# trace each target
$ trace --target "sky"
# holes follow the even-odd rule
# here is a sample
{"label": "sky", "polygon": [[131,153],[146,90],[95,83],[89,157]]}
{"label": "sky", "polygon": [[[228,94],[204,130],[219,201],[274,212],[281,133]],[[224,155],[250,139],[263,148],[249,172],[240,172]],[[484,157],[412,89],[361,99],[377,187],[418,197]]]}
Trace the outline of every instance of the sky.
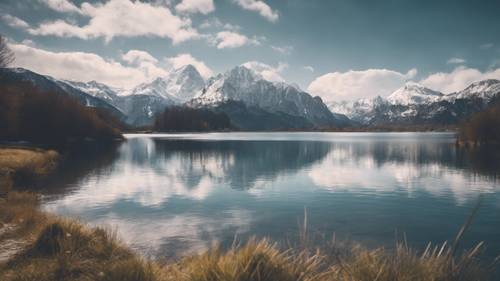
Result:
{"label": "sky", "polygon": [[0,5],[0,33],[6,37],[16,56],[13,66],[23,67],[58,78],[81,81],[97,80],[115,87],[129,88],[165,75],[171,70],[192,63],[205,79],[239,65],[244,65],[255,70],[268,80],[294,83],[314,95],[319,95],[326,101],[350,100],[388,95],[408,81],[415,81],[433,89],[448,93],[463,89],[472,82],[490,78],[500,79],[500,0],[469,0],[439,1],[417,0],[203,0],[1,0]]}

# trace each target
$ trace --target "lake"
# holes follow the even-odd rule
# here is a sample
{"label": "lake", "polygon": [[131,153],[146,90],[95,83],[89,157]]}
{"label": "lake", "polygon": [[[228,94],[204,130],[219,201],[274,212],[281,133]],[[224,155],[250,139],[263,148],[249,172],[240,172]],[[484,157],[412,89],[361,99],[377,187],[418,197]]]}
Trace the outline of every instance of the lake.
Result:
{"label": "lake", "polygon": [[243,241],[251,236],[269,237],[280,242],[297,243],[305,212],[307,215],[307,228],[313,240],[330,239],[334,233],[337,240],[357,241],[369,247],[385,246],[391,248],[404,233],[408,242],[412,247],[423,248],[428,242],[439,243],[453,238],[479,200],[481,205],[471,228],[465,235],[464,246],[469,246],[485,240],[487,247],[486,256],[491,257],[500,253],[500,153],[492,148],[466,149],[456,147],[454,133],[309,133],[237,133],[126,135],[127,141],[114,149],[84,149],[69,158],[59,179],[44,191],[44,209],[62,215],[76,217],[92,225],[107,225],[116,229],[120,237],[133,248],[148,256],[176,257],[205,250],[216,242],[229,246],[234,240]]}

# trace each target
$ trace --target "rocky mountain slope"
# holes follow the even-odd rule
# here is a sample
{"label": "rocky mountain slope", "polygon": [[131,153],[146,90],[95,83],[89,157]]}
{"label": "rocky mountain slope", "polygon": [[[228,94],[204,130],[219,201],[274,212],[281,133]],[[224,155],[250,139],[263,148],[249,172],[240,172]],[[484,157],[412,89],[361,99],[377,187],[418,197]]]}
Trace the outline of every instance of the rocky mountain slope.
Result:
{"label": "rocky mountain slope", "polygon": [[306,128],[319,127],[339,127],[348,125],[349,121],[344,115],[331,113],[327,107],[319,97],[312,97],[308,93],[301,91],[298,87],[282,83],[276,83],[265,80],[262,76],[243,66],[238,66],[223,74],[220,74],[210,79],[204,89],[187,104],[194,107],[216,107],[229,101],[234,101],[243,103],[246,107],[265,111],[272,114],[278,114],[291,116],[303,119],[303,120],[310,124]]}
{"label": "rocky mountain slope", "polygon": [[395,125],[453,125],[465,119],[472,114],[485,108],[496,95],[500,94],[500,80],[490,79],[476,82],[461,91],[445,95],[445,94],[432,90],[413,82],[408,83],[385,98],[379,96],[372,99],[363,99],[355,101],[332,102],[328,104],[331,111],[344,114],[354,121],[366,126]]}

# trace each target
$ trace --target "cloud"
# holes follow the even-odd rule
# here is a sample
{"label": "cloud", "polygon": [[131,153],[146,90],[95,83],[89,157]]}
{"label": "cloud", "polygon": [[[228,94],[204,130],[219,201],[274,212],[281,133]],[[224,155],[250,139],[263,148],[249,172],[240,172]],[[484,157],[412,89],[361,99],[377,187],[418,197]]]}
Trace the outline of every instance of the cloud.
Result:
{"label": "cloud", "polygon": [[362,98],[370,98],[378,95],[382,96],[386,96],[402,86],[406,81],[415,77],[417,73],[417,69],[412,69],[405,74],[396,71],[385,69],[366,69],[368,70],[355,71],[351,70],[347,72],[335,72],[326,74],[316,78],[308,87],[308,91],[313,94],[321,97],[327,102],[331,101],[354,100]]}
{"label": "cloud", "polygon": [[260,42],[255,38],[251,39],[244,35],[240,34],[236,32],[228,31],[222,31],[217,33],[215,38],[213,39],[212,39],[214,44],[216,45],[218,49],[232,48],[236,48],[241,47],[248,44],[256,45],[260,45]]}
{"label": "cloud", "polygon": [[8,44],[15,54],[16,58],[13,66],[26,68],[39,73],[49,75],[61,79],[80,81],[86,81],[95,80],[117,87],[130,88],[138,84],[152,79],[167,72],[157,67],[153,69],[150,64],[137,67],[125,66],[118,62],[111,59],[107,59],[93,53],[81,52],[53,52],[21,44]]}
{"label": "cloud", "polygon": [[215,6],[214,5],[213,0],[182,0],[182,2],[181,2],[175,6],[175,8],[178,12],[191,13],[195,13],[208,14],[214,11],[215,10]]}
{"label": "cloud", "polygon": [[471,83],[486,79],[500,79],[500,68],[495,69],[484,72],[482,72],[476,69],[461,66],[456,68],[452,71],[448,73],[444,72],[440,72],[432,74],[425,78],[420,81],[420,83],[432,89],[440,91],[446,93],[450,93],[462,90],[471,84]]}
{"label": "cloud", "polygon": [[203,78],[206,79],[212,76],[213,75],[213,71],[202,61],[198,60],[189,54],[185,53],[187,54],[180,54],[174,57],[172,57],[166,58],[166,61],[175,69],[179,68],[186,65],[193,65],[198,71]]}
{"label": "cloud", "polygon": [[480,49],[485,50],[490,49],[495,45],[492,43],[485,43],[484,45],[483,43],[480,47]]}
{"label": "cloud", "polygon": [[46,5],[50,8],[56,11],[61,12],[69,12],[80,13],[82,12],[79,8],[69,1],[67,0],[39,0]]}
{"label": "cloud", "polygon": [[147,52],[139,50],[131,50],[126,53],[122,55],[122,59],[130,64],[138,64],[142,62],[149,62],[156,63],[159,61]]}
{"label": "cloud", "polygon": [[57,20],[43,23],[39,26],[29,30],[32,35],[51,35],[61,37],[75,37],[83,39],[90,39],[103,37],[107,42],[118,36],[127,37],[148,36],[167,37],[171,39],[174,44],[199,37],[197,30],[191,27],[191,21],[185,18],[181,18],[172,14],[168,7],[160,6],[155,6],[149,3],[137,1],[133,2],[128,0],[111,0],[103,4],[97,4],[93,5],[86,2],[81,5],[81,10],[84,15],[90,18],[88,24],[81,26],[61,20]]}
{"label": "cloud", "polygon": [[238,5],[244,9],[257,12],[263,17],[270,21],[271,22],[276,22],[279,18],[279,16],[277,12],[272,10],[270,6],[264,2],[259,0],[234,0]]}
{"label": "cloud", "polygon": [[281,72],[288,67],[288,64],[284,63],[279,63],[278,66],[274,67],[261,62],[255,61],[250,61],[243,64],[241,65],[243,66],[254,71],[255,72],[259,74],[266,80],[273,82],[285,82],[284,78],[281,76]]}
{"label": "cloud", "polygon": [[283,47],[275,46],[271,45],[271,48],[275,51],[280,53],[284,55],[290,55],[293,50],[293,46],[281,46]]}
{"label": "cloud", "polygon": [[454,58],[450,58],[447,62],[447,64],[462,64],[466,62],[466,60],[462,58],[452,57]]}
{"label": "cloud", "polygon": [[24,29],[28,29],[29,28],[29,24],[25,21],[15,16],[9,15],[10,14],[5,14],[1,16],[1,17],[4,22],[11,27],[16,28]]}
{"label": "cloud", "polygon": [[315,70],[313,67],[308,65],[309,66],[304,66],[304,69],[311,72],[314,72]]}
{"label": "cloud", "polygon": [[214,28],[221,28],[226,30],[235,31],[239,30],[242,28],[238,25],[236,25],[228,23],[224,23],[217,18],[218,17],[214,17],[204,21],[199,27],[203,29]]}

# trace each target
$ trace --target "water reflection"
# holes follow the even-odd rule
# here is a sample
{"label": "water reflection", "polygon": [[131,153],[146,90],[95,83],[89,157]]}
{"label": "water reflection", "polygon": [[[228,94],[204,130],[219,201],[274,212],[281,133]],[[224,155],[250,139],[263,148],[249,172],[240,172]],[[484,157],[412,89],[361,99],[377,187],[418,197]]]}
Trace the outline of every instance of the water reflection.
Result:
{"label": "water reflection", "polygon": [[72,158],[72,166],[67,167],[67,175],[51,189],[44,205],[49,210],[66,215],[77,216],[93,224],[107,224],[118,228],[119,234],[135,248],[146,254],[176,256],[184,253],[206,249],[213,242],[231,243],[236,235],[246,237],[252,234],[282,239],[297,231],[297,220],[302,214],[305,206],[310,208],[311,229],[341,233],[362,241],[392,242],[395,228],[417,235],[413,242],[441,241],[450,237],[462,223],[468,209],[480,193],[490,194],[474,237],[480,240],[489,240],[490,244],[499,246],[500,242],[492,238],[500,232],[491,228],[500,223],[498,174],[500,162],[496,150],[465,150],[454,146],[454,136],[450,134],[339,134],[317,133],[272,133],[268,134],[238,133],[152,136],[132,136],[116,150],[109,150],[93,160],[92,153],[84,152]]}
{"label": "water reflection", "polygon": [[[460,205],[469,199],[476,199],[479,193],[491,193],[497,191],[496,178],[497,169],[500,158],[494,161],[489,160],[490,166],[477,168],[474,161],[470,157],[479,158],[480,149],[476,153],[445,143],[437,144],[433,142],[423,143],[408,143],[385,142],[381,143],[370,143],[365,145],[353,144],[333,144],[330,152],[323,161],[314,165],[310,170],[309,175],[315,184],[333,191],[342,190],[342,191],[375,193],[400,191],[407,193],[411,197],[414,192],[428,192],[436,196],[453,196]],[[482,156],[489,156],[494,155],[494,150]],[[477,162],[484,163],[485,159]]]}

